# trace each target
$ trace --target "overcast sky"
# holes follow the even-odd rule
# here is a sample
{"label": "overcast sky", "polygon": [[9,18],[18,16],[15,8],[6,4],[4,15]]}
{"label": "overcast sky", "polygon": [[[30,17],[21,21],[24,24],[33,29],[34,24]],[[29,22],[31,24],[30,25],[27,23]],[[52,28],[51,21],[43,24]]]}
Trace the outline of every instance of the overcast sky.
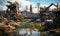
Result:
{"label": "overcast sky", "polygon": [[[0,7],[1,7],[5,10],[8,8],[6,7],[7,1],[11,1],[12,2],[17,1],[18,2],[20,6],[20,10],[25,10],[26,4],[28,7],[28,9],[31,3],[33,5],[33,10],[35,12],[37,12],[37,8],[34,8],[34,7],[38,7],[35,5],[38,3],[40,3],[41,6],[46,6],[51,4],[52,3],[56,4],[59,3],[60,3],[60,0],[0,0]],[[54,6],[53,5],[53,7],[54,7]]]}

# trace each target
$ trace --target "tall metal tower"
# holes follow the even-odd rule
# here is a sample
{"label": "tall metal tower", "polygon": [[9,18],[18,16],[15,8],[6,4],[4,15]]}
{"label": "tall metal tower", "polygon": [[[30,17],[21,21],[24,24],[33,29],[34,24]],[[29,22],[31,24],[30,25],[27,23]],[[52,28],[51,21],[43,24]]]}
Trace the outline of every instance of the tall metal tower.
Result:
{"label": "tall metal tower", "polygon": [[39,10],[40,12],[40,3],[37,3],[37,5],[38,9],[37,9],[40,14]]}

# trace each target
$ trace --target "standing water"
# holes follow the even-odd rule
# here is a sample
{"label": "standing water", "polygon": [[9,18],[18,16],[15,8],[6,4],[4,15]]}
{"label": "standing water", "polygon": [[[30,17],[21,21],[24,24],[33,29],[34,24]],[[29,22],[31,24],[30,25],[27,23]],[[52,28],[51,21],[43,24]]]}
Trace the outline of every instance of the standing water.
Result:
{"label": "standing water", "polygon": [[[28,28],[27,30],[25,29],[19,31],[19,35],[26,36],[30,36],[30,32]],[[39,36],[39,32],[35,30],[36,31],[32,30],[31,34],[32,32],[32,36]]]}

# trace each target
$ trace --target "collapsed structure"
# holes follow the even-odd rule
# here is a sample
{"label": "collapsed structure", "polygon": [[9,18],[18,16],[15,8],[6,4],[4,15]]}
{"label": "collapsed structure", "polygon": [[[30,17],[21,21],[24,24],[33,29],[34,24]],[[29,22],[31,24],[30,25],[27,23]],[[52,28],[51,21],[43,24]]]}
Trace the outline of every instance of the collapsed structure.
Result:
{"label": "collapsed structure", "polygon": [[6,16],[5,17],[10,20],[17,20],[17,18],[19,14],[20,10],[19,12],[19,4],[17,2],[11,3],[13,2],[8,1],[6,13]]}

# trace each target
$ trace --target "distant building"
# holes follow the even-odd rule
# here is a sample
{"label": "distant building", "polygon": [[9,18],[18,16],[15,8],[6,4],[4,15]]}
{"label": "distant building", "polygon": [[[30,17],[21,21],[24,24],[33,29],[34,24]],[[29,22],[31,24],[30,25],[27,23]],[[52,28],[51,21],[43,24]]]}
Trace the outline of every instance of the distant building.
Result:
{"label": "distant building", "polygon": [[40,17],[38,13],[34,13],[23,11],[22,14],[24,15],[25,19],[27,19],[29,21],[40,21],[36,19],[40,19]]}
{"label": "distant building", "polygon": [[40,14],[39,10],[40,12],[40,3],[37,3],[37,5],[38,9],[37,9]]}
{"label": "distant building", "polygon": [[2,10],[1,12],[0,10],[0,16],[5,16],[6,12],[7,11]]}
{"label": "distant building", "polygon": [[32,5],[30,5],[30,12],[32,12]]}

